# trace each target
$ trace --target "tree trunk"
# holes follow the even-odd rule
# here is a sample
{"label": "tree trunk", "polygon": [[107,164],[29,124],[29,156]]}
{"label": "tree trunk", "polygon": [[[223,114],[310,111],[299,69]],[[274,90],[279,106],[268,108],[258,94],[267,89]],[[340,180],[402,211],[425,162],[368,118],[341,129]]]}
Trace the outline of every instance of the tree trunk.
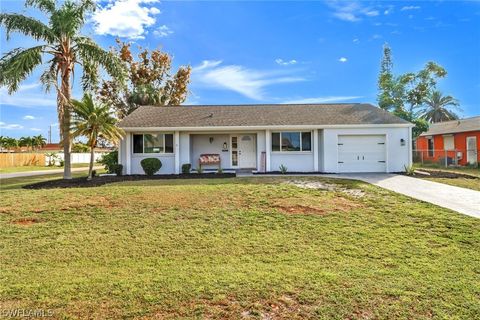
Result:
{"label": "tree trunk", "polygon": [[91,180],[92,178],[93,167],[94,161],[94,151],[95,145],[91,145],[90,148],[90,159],[89,168],[89,172],[87,180]]}
{"label": "tree trunk", "polygon": [[69,62],[62,71],[61,94],[64,96],[59,98],[59,103],[62,103],[63,112],[62,123],[60,124],[61,128],[61,134],[63,139],[64,161],[64,179],[72,179],[71,170],[71,137],[70,133],[71,119],[71,109],[70,105],[71,93],[70,77],[71,73]]}

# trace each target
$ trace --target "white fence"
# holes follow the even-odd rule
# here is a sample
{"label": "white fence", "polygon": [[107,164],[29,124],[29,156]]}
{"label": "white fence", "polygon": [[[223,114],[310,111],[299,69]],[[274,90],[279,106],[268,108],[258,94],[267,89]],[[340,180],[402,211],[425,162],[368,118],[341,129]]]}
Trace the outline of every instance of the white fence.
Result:
{"label": "white fence", "polygon": [[[72,164],[79,163],[89,163],[90,161],[90,153],[71,153],[71,162]],[[55,165],[59,165],[61,160],[62,162],[64,159],[64,153],[56,153],[52,160],[51,158],[53,157],[46,155],[45,164],[46,166],[50,163],[54,163]],[[94,160],[95,162],[99,160],[105,153],[103,152],[96,152],[94,155]]]}

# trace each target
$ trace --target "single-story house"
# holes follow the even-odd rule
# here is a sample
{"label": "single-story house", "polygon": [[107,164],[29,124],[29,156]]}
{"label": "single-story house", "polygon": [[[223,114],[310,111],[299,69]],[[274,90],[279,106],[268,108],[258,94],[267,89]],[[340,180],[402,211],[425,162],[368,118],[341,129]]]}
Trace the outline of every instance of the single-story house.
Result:
{"label": "single-story house", "polygon": [[435,123],[430,126],[428,131],[421,134],[416,141],[416,156],[421,157],[423,161],[439,162],[443,163],[447,160],[447,164],[457,164],[461,165],[474,164],[480,162],[480,155],[478,151],[480,148],[480,116],[479,116],[464,119]]}
{"label": "single-story house", "polygon": [[270,172],[279,171],[280,166],[285,166],[289,172],[326,172],[330,173],[353,172],[400,172],[411,164],[412,136],[411,132],[412,124],[381,109],[370,104],[351,103],[347,104],[220,105],[176,106],[155,107],[151,106],[140,107],[121,121],[120,126],[127,132],[119,147],[119,161],[124,167],[125,174],[144,174],[139,161],[145,158],[154,157],[161,160],[162,166],[158,174],[179,174],[183,164],[191,164],[193,170],[202,165],[202,169],[247,170],[262,172]]}

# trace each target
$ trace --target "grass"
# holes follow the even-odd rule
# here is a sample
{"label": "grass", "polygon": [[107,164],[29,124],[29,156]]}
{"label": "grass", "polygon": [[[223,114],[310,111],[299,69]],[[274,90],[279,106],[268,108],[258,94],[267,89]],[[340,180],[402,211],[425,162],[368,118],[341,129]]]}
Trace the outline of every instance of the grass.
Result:
{"label": "grass", "polygon": [[419,165],[414,166],[417,169],[439,170],[442,171],[451,172],[470,175],[477,177],[479,179],[457,178],[441,178],[421,177],[424,179],[428,180],[442,183],[454,186],[480,191],[480,168],[466,167],[453,167],[446,168],[442,167],[437,164],[424,164],[423,166]]}
{"label": "grass", "polygon": [[[0,223],[0,254],[2,265],[0,276],[0,309],[51,309],[55,318],[123,319],[128,318],[148,319],[191,318],[234,319],[242,318],[335,319],[426,319],[434,318],[475,319],[480,313],[478,299],[480,295],[480,220],[458,214],[359,182],[308,178],[303,179],[340,185],[336,191],[304,189],[283,182],[289,177],[270,177],[214,180],[162,180],[121,183],[94,188],[30,191],[14,188],[28,180],[5,186],[1,192]],[[354,196],[343,188],[362,190],[365,196]]]}
{"label": "grass", "polygon": [[[24,172],[33,171],[50,170],[54,170],[63,169],[63,167],[53,166],[18,166],[14,167],[10,167],[0,168],[0,173],[9,173]],[[74,163],[76,164],[72,164],[72,168],[88,168],[89,163]]]}

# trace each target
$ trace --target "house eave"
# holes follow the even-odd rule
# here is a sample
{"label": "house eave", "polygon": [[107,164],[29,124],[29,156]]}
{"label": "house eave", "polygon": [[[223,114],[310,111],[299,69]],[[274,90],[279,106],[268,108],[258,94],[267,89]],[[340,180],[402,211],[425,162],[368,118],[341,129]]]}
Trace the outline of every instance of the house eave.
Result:
{"label": "house eave", "polygon": [[193,131],[191,132],[200,131],[226,131],[265,130],[282,130],[305,129],[341,129],[364,128],[411,128],[415,126],[410,123],[398,123],[396,124],[360,124],[338,125],[283,125],[261,126],[212,126],[190,127],[123,127],[121,128],[128,132],[157,131]]}

